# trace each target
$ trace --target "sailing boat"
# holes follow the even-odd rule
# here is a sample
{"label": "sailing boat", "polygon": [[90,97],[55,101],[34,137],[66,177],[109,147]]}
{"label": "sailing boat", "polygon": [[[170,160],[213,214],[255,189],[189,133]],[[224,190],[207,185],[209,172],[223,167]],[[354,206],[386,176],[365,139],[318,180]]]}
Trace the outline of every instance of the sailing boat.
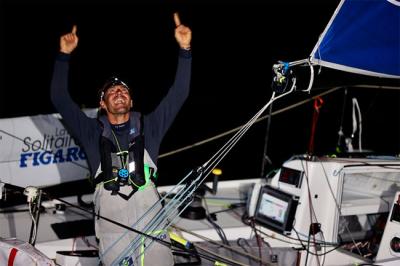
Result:
{"label": "sailing boat", "polygon": [[[195,247],[198,254],[211,256],[210,248],[201,244],[209,243],[213,250],[232,245],[232,241],[238,239],[236,249],[229,251],[234,260],[225,260],[219,252],[212,258],[228,263],[295,265],[299,260],[301,265],[346,265],[352,263],[376,263],[394,266],[399,258],[399,180],[400,162],[395,158],[362,158],[342,159],[325,157],[301,156],[290,158],[270,180],[260,179],[219,182],[217,188],[194,194],[223,157],[257,120],[269,105],[267,104],[235,135],[214,159],[207,162],[207,173],[201,172],[201,180],[192,179],[193,187],[182,184],[172,187],[159,187],[165,202],[173,204],[174,200],[180,204],[169,218],[178,219],[172,224],[165,225],[179,232],[182,237],[175,240],[184,246]],[[306,64],[310,69],[310,84],[304,91],[311,91],[315,65],[379,77],[400,78],[399,53],[399,1],[386,1],[342,1],[308,59],[288,63],[280,62],[274,66],[278,91],[268,104],[298,90],[294,72],[290,71],[296,66]],[[29,169],[26,173],[44,167],[57,166],[62,174],[67,174],[72,167],[77,172],[70,175],[74,178],[85,176],[84,160],[66,133],[60,128],[53,132],[29,137],[19,136],[23,141],[12,164],[16,167]],[[190,202],[204,194],[207,204],[206,213],[215,215],[219,218],[207,224],[202,218],[192,220],[175,215],[188,203],[184,200],[178,202],[176,196],[189,188],[185,193]],[[379,23],[373,23],[378,33],[390,29],[389,40],[383,45],[386,57],[380,52],[366,65],[360,63],[358,59],[370,58],[370,50],[360,49],[371,40],[386,40],[362,29],[358,22],[368,20],[379,16]],[[40,243],[35,247],[54,259],[58,250],[75,249],[78,242],[90,250],[95,243],[85,238],[73,238],[63,243],[65,247],[57,247],[56,242]],[[55,212],[46,214],[66,217],[65,202],[59,201],[51,206]],[[56,143],[64,151],[51,154],[41,150]],[[242,207],[247,200],[246,212],[251,219],[241,219],[242,212],[234,213],[236,206]],[[367,42],[350,39],[363,32],[367,34]],[[72,227],[76,227],[79,215],[88,215],[79,212],[71,221]],[[245,261],[237,258],[238,249],[247,254]],[[233,214],[222,212],[221,203],[229,205],[228,212],[233,210]],[[20,180],[6,180],[15,185],[26,187]],[[66,256],[60,256],[58,263],[68,265]],[[60,180],[50,181],[46,185],[67,181],[67,176]],[[2,163],[4,171],[15,171],[10,166]],[[378,235],[370,236],[377,228],[381,230]],[[354,31],[348,30],[350,24],[357,26]],[[261,244],[261,234],[267,243]],[[351,23],[341,21],[350,17]],[[46,184],[29,184],[36,187]],[[255,233],[257,243],[252,242]],[[10,138],[6,143],[16,141]],[[49,171],[34,174],[45,174]],[[349,63],[344,59],[352,59]],[[31,193],[29,188],[25,194]],[[218,240],[223,243],[214,244]]]}

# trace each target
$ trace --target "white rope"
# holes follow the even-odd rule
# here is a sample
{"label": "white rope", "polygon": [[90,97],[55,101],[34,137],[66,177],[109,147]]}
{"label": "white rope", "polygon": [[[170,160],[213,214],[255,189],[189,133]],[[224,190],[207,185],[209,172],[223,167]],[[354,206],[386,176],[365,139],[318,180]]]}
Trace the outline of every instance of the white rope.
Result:
{"label": "white rope", "polygon": [[[164,231],[170,226],[171,222],[165,222],[172,218],[173,222],[183,210],[189,205],[191,201],[187,199],[191,198],[194,192],[203,182],[215,167],[220,162],[256,121],[269,106],[274,101],[287,95],[294,91],[296,86],[296,79],[292,77],[292,84],[291,89],[287,92],[275,97],[275,91],[272,95],[271,98],[265,106],[255,115],[221,148],[206,162],[198,169],[200,171],[197,177],[187,186],[173,197],[159,212],[143,230],[145,232],[160,231]],[[121,259],[131,255],[137,251],[143,243],[141,235],[137,235],[124,251],[114,260],[113,265],[118,265]],[[154,242],[154,238],[148,238],[145,240],[147,244],[144,249],[146,249]],[[180,212],[176,211],[184,204],[186,205],[182,208]],[[169,191],[164,197],[165,199],[170,195]],[[140,218],[146,216],[148,212]],[[175,186],[172,190],[178,186]],[[185,179],[189,176],[187,175]]]}
{"label": "white rope", "polygon": [[35,242],[37,234],[37,224],[36,220],[32,211],[33,205],[32,207],[32,202],[30,201],[28,201],[28,207],[30,216],[33,223],[32,237],[31,237],[30,241],[32,241],[31,245],[32,244]]}
{"label": "white rope", "polygon": [[313,66],[310,61],[310,59],[308,59],[307,62],[308,66],[309,64],[310,72],[310,78],[309,85],[307,89],[308,90],[304,90],[307,92],[311,92],[310,91],[313,85],[314,79],[314,70]]}
{"label": "white rope", "polygon": [[[354,138],[354,134],[356,133],[358,126],[358,131],[359,135],[358,140],[359,143],[358,144],[359,152],[362,152],[362,141],[361,137],[362,131],[362,120],[360,108],[358,102],[359,101],[355,98],[352,98],[352,111],[353,129],[352,136],[350,137]],[[357,115],[358,117],[358,124],[357,121]],[[357,110],[357,114],[356,112]]]}

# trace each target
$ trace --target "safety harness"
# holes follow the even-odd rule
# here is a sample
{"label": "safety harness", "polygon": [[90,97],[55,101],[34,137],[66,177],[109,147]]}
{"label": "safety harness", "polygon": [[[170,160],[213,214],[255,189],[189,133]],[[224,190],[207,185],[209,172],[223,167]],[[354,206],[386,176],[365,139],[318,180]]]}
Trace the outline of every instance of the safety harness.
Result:
{"label": "safety harness", "polygon": [[[102,127],[102,134],[100,140],[101,164],[101,172],[95,178],[95,184],[103,183],[105,189],[111,191],[111,195],[118,195],[127,200],[138,190],[142,190],[149,184],[151,179],[155,178],[154,169],[144,162],[144,145],[143,122],[142,115],[137,112],[131,112],[128,127],[119,134],[115,132],[105,116],[100,116],[99,121]],[[121,186],[130,185],[132,190],[130,194],[126,195],[119,192]],[[128,143],[125,142],[127,137]]]}

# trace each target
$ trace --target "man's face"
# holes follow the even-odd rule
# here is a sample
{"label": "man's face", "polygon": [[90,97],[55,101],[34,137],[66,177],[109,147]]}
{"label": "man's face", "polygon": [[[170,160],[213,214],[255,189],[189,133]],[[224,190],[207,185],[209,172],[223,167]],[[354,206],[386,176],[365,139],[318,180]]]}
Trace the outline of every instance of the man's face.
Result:
{"label": "man's face", "polygon": [[127,114],[132,106],[132,101],[128,90],[125,86],[121,85],[115,85],[107,90],[104,95],[103,100],[100,101],[100,106],[108,112],[106,113],[117,114]]}

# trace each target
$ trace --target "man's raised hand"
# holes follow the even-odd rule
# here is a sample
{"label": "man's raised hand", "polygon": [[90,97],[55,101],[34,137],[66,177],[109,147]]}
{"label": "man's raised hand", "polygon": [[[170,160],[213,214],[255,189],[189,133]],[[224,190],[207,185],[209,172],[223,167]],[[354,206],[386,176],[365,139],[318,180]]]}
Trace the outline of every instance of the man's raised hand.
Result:
{"label": "man's raised hand", "polygon": [[77,34],[77,27],[78,26],[74,25],[71,32],[61,36],[60,41],[60,50],[62,53],[69,54],[73,52],[77,46],[78,44],[78,39],[79,41]]}
{"label": "man's raised hand", "polygon": [[180,47],[184,49],[190,49],[191,43],[192,33],[189,27],[187,27],[181,24],[179,16],[177,12],[175,12],[174,15],[174,20],[176,28],[175,29],[175,37]]}

